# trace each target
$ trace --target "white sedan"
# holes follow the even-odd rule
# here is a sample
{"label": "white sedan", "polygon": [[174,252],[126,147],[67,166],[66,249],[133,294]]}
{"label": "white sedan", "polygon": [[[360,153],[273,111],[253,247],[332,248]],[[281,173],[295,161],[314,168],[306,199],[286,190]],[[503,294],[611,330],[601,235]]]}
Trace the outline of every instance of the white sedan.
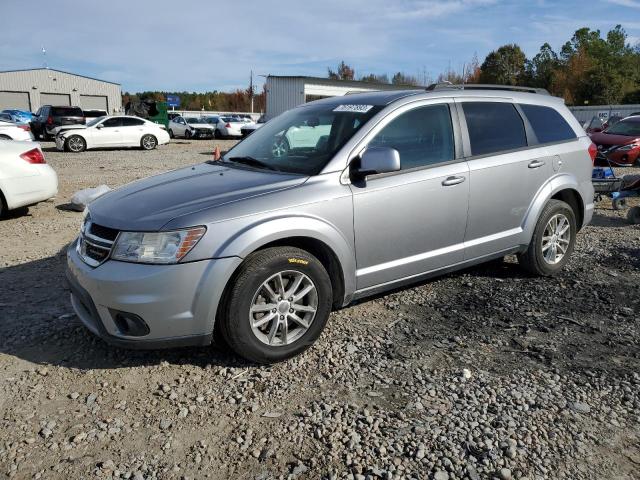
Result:
{"label": "white sedan", "polygon": [[34,136],[32,135],[31,130],[29,125],[21,125],[10,121],[6,121],[0,120],[0,139],[5,140],[30,141],[34,140]]}
{"label": "white sedan", "polygon": [[30,142],[0,140],[0,216],[4,215],[7,211],[41,202],[53,197],[57,194],[58,182],[56,173],[46,162],[39,144]]}
{"label": "white sedan", "polygon": [[243,121],[236,117],[220,117],[217,123],[216,128],[216,135],[222,138],[231,137],[241,137],[242,135],[241,128],[247,124]]}
{"label": "white sedan", "polygon": [[57,149],[62,151],[81,152],[87,149],[103,148],[137,147],[147,150],[151,150],[170,141],[169,135],[163,126],[141,118],[132,116],[107,116],[97,118],[84,125],[73,125],[57,127],[55,138]]}
{"label": "white sedan", "polygon": [[169,123],[169,135],[172,137],[184,137],[185,139],[194,138],[214,138],[215,134],[215,127],[208,123],[206,119],[194,117],[186,117],[178,116],[171,119]]}

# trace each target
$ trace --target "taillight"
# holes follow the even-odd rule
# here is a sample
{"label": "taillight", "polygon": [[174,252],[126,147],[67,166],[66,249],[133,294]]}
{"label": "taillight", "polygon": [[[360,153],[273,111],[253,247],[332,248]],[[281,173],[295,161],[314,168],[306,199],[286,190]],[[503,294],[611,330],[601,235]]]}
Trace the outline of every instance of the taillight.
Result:
{"label": "taillight", "polygon": [[25,131],[29,131],[31,130],[29,125],[18,125],[19,128],[25,130]]}
{"label": "taillight", "polygon": [[594,163],[598,152],[597,146],[593,143],[592,142],[588,148],[588,152],[591,158],[592,162],[593,163]]}
{"label": "taillight", "polygon": [[34,164],[45,164],[46,162],[42,152],[39,148],[35,148],[20,155],[21,158],[29,163]]}
{"label": "taillight", "polygon": [[231,128],[230,122],[229,124],[228,122],[225,126],[225,128]]}
{"label": "taillight", "polygon": [[50,115],[47,119],[47,122],[46,123],[50,125],[53,124],[53,119]]}

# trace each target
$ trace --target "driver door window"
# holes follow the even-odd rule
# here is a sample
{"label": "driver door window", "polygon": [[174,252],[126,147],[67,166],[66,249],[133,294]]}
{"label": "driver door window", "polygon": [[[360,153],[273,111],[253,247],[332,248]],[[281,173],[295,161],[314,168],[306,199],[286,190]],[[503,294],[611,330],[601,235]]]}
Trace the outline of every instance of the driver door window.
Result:
{"label": "driver door window", "polygon": [[454,160],[455,152],[451,117],[448,105],[435,105],[416,108],[398,116],[380,131],[369,144],[369,146],[395,148],[400,154],[401,170],[405,170],[433,165]]}

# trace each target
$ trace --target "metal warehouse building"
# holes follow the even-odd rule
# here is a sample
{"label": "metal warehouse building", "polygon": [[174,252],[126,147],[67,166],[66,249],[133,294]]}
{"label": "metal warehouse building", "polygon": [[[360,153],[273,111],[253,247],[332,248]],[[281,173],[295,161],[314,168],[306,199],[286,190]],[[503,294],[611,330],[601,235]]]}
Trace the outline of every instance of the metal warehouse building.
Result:
{"label": "metal warehouse building", "polygon": [[122,105],[121,94],[121,88],[119,84],[52,69],[40,68],[26,70],[4,71],[0,72],[0,109],[17,109],[35,112],[43,105],[66,106],[79,106],[84,109],[101,109],[111,113],[120,110]]}
{"label": "metal warehouse building", "polygon": [[422,87],[382,84],[376,84],[358,81],[337,80],[325,78],[302,76],[276,76],[268,75],[266,82],[266,119],[271,119],[288,110],[307,102],[324,98],[344,95],[348,93],[389,90],[424,89]]}

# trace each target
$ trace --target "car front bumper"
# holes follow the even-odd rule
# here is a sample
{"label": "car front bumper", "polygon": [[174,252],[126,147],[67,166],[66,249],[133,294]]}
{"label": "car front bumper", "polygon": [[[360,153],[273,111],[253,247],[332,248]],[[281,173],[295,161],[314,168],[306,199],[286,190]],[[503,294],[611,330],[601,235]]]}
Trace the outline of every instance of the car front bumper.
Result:
{"label": "car front bumper", "polygon": [[[216,310],[226,283],[241,260],[236,257],[169,265],[146,265],[109,260],[95,268],[84,263],[76,250],[76,239],[67,250],[67,267],[66,274],[71,294],[71,303],[77,315],[88,330],[113,345],[130,348],[160,348],[207,345],[211,343]],[[130,314],[142,319],[148,328],[148,333],[141,335],[131,335],[123,332],[116,321],[117,313]]]}

